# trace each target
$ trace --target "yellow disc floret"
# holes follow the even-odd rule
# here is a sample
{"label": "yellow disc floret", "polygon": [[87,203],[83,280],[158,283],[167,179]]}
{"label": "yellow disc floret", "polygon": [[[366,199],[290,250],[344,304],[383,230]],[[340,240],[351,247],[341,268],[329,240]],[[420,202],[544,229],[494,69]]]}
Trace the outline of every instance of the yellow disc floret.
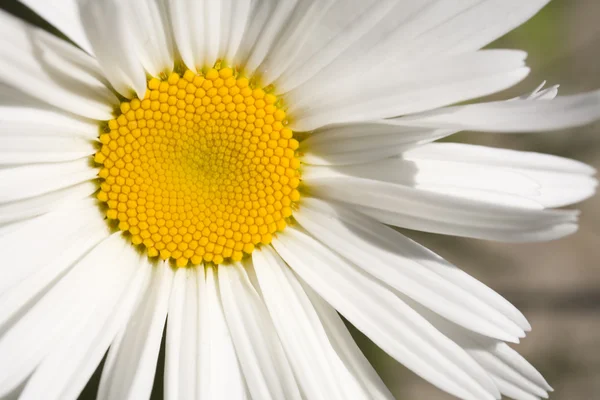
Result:
{"label": "yellow disc floret", "polygon": [[119,230],[129,232],[132,244],[145,246],[149,256],[175,260],[178,266],[208,261],[218,264],[227,259],[240,260],[244,253],[251,253],[257,245],[270,243],[273,234],[285,228],[287,218],[291,216],[293,204],[299,200],[299,162],[295,154],[298,144],[290,129],[286,128],[286,113],[278,105],[277,97],[259,88],[252,88],[247,78],[237,77],[231,68],[209,69],[205,74],[196,74],[188,70],[181,76],[174,72],[166,80],[150,79],[145,97],[121,103],[119,116],[109,122],[105,133],[100,136],[101,148],[93,159],[102,166],[99,175],[103,181],[97,198],[107,204],[107,218],[118,221]]}

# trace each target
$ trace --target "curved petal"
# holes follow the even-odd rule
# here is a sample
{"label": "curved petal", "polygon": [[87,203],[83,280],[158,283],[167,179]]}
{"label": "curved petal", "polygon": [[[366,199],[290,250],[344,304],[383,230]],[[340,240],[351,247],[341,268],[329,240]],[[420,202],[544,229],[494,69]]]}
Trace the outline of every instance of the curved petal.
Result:
{"label": "curved petal", "polygon": [[360,164],[390,157],[399,154],[407,149],[427,143],[450,135],[456,132],[452,130],[434,129],[402,126],[390,120],[378,120],[370,122],[336,125],[315,131],[311,135],[301,142],[299,150],[302,155],[302,161],[307,164],[320,165],[337,165]]}
{"label": "curved petal", "polygon": [[220,300],[214,268],[201,265],[195,268],[177,269],[171,297],[167,329],[165,376],[165,399],[192,399],[196,398],[219,399],[248,399],[246,384],[240,369],[229,331],[226,325]]}
{"label": "curved petal", "polygon": [[42,293],[50,287],[72,268],[76,265],[78,261],[101,241],[108,237],[110,233],[105,223],[99,219],[90,221],[73,232],[72,236],[63,239],[60,254],[36,268],[7,290],[0,295],[0,329],[18,316],[27,311],[28,306],[32,306]]}
{"label": "curved petal", "polygon": [[87,158],[78,160],[60,163],[50,164],[32,164],[9,168],[0,169],[0,185],[3,189],[0,195],[0,204],[4,204],[18,201],[42,195],[75,185],[83,182],[95,179],[97,176],[97,169],[90,165],[90,161]]}
{"label": "curved petal", "polygon": [[[59,348],[63,348],[66,339],[75,339],[77,333],[89,326],[95,326],[93,335],[97,334],[105,319],[95,315],[94,311],[97,306],[102,317],[119,294],[119,290],[127,281],[127,271],[131,271],[132,259],[123,255],[128,254],[137,255],[128,248],[128,244],[117,233],[102,242],[89,253],[38,302],[0,338],[0,370],[4,371],[0,378],[0,396],[9,392],[23,382],[46,356],[53,353],[51,364],[58,358],[64,360],[65,350],[55,353]],[[39,378],[44,382],[48,382],[48,371],[45,367]],[[84,344],[89,336],[79,337],[78,344]],[[96,361],[101,359],[104,348]],[[108,318],[111,308],[104,318]],[[32,393],[40,393],[32,388]],[[36,386],[30,379],[29,384]],[[74,344],[67,341],[67,346]],[[56,373],[56,369],[49,371]]]}
{"label": "curved petal", "polygon": [[92,0],[82,0],[80,4],[80,17],[84,24],[84,28],[100,66],[113,87],[124,97],[130,98],[136,93],[138,98],[143,99],[146,92],[146,77],[142,63],[136,50],[136,40],[132,32],[132,27],[129,22],[122,3],[117,0],[96,1]]}
{"label": "curved petal", "polygon": [[[430,232],[502,241],[538,241],[555,239],[572,233],[576,230],[578,213],[570,210],[544,210],[540,204],[525,198],[505,195],[495,195],[495,201],[485,201],[412,188],[408,186],[357,177],[343,176],[304,179],[305,184],[310,188],[312,195],[325,199],[349,204],[357,210],[373,217],[387,224]],[[511,201],[506,201],[509,196]]]}
{"label": "curved petal", "polygon": [[559,130],[588,124],[600,119],[600,90],[576,95],[558,97],[541,101],[536,98],[523,100],[490,102],[443,108],[442,109],[395,120],[398,124],[406,126],[425,127],[436,129],[450,129],[489,132],[539,132]]}
{"label": "curved petal", "polygon": [[151,283],[146,291],[142,296],[128,323],[117,335],[110,347],[102,373],[97,396],[98,399],[138,399],[149,398],[152,388],[161,341],[166,320],[169,300],[174,272],[168,263],[162,262],[156,265],[146,263],[145,268],[152,269]]}
{"label": "curved petal", "polygon": [[304,199],[302,208],[294,215],[302,227],[323,243],[339,254],[350,260],[367,274],[376,278],[433,311],[463,327],[488,336],[517,343],[519,337],[525,337],[523,329],[519,326],[520,320],[516,322],[507,317],[501,310],[508,308],[512,314],[519,313],[507,301],[500,310],[486,300],[490,297],[498,296],[494,293],[487,294],[481,297],[445,278],[421,263],[422,257],[414,257],[419,253],[424,253],[420,246],[376,221],[341,207],[336,207],[314,199]]}
{"label": "curved petal", "polygon": [[112,118],[113,107],[119,104],[117,97],[106,85],[96,61],[79,49],[38,28],[32,26],[0,11],[0,81],[38,99],[62,109],[91,119],[106,120]]}
{"label": "curved petal", "polygon": [[[111,275],[112,281],[107,285],[100,281],[93,283],[103,289],[98,305],[86,309],[88,320],[82,327],[76,327],[64,335],[61,341],[38,367],[26,385],[20,398],[31,400],[42,398],[52,400],[76,398],[81,392],[101,361],[111,341],[120,329],[126,325],[133,308],[139,300],[147,281],[148,267],[145,260],[141,260],[136,252],[128,248],[115,265],[117,275]],[[106,279],[112,271],[103,271]],[[64,356],[70,354],[69,358]]]}
{"label": "curved petal", "polygon": [[58,0],[50,2],[43,0],[19,0],[26,5],[63,33],[70,39],[88,53],[92,54],[91,46],[87,38],[79,16],[78,6],[76,0]]}
{"label": "curved petal", "polygon": [[280,340],[304,394],[308,398],[346,399],[345,398],[367,399],[372,398],[349,373],[330,344],[319,318],[306,294],[289,268],[271,247],[265,247],[253,253],[253,263],[260,289]]}
{"label": "curved petal", "polygon": [[336,310],[332,307],[309,287],[301,281],[299,281],[302,285],[314,308],[328,336],[330,342],[347,369],[369,394],[374,399],[391,399],[393,397],[389,390],[364,355],[356,343]]}
{"label": "curved petal", "polygon": [[[64,205],[51,212],[37,218],[32,219],[18,229],[0,237],[0,250],[4,256],[0,268],[2,275],[0,282],[0,294],[10,288],[40,269],[47,265],[49,259],[58,259],[64,250],[63,246],[75,237],[86,225],[95,223],[103,220],[101,213],[94,201],[90,199]],[[14,268],[17,264],[20,268]]]}
{"label": "curved petal", "polygon": [[384,350],[411,370],[438,387],[458,397],[466,399],[493,399],[497,397],[497,391],[493,383],[484,371],[458,346],[443,335],[396,295],[385,285],[359,271],[355,266],[340,257],[314,239],[291,226],[273,242],[275,248],[300,277],[353,324]]}
{"label": "curved petal", "polygon": [[91,141],[79,138],[57,137],[34,137],[12,136],[4,135],[0,137],[0,166],[10,165],[27,164],[50,162],[60,162],[76,160],[94,154],[96,150],[94,145]]}
{"label": "curved petal", "polygon": [[381,118],[387,118],[420,112],[487,95],[503,90],[517,83],[527,76],[529,69],[524,66],[525,54],[517,51],[499,50],[488,50],[478,52],[446,56],[423,64],[409,63],[399,69],[386,79],[380,77],[390,75],[384,71],[373,71],[373,75],[349,76],[346,81],[329,83],[315,82],[312,86],[304,85],[285,96],[290,105],[290,128],[299,131],[309,131],[324,126],[336,123],[361,122]]}
{"label": "curved petal", "polygon": [[253,398],[268,399],[277,399],[282,398],[301,399],[300,392],[289,364],[265,306],[253,287],[243,266],[239,264],[220,265],[218,271],[218,282],[225,316],[242,370],[246,379],[250,393]]}
{"label": "curved petal", "polygon": [[[146,71],[153,76],[158,76],[162,73],[168,75],[172,70],[174,66],[174,47],[171,36],[171,29],[167,14],[165,5],[162,0],[151,0],[142,2],[133,0],[122,0],[123,7],[121,12],[126,13],[128,25],[131,25],[130,33],[132,38],[132,45]],[[137,95],[143,97],[143,93]]]}
{"label": "curved petal", "polygon": [[[451,186],[471,190],[462,194],[467,197],[477,196],[477,193],[485,194],[491,191],[503,193],[512,193],[537,202],[546,207],[561,207],[582,201],[592,196],[596,192],[597,180],[592,176],[596,172],[594,168],[578,161],[551,155],[455,143],[433,143],[405,152],[402,157],[406,160],[414,164],[419,170],[427,166],[437,170],[440,181],[426,189],[435,190],[444,189],[440,186],[441,180],[448,180],[447,175],[457,168],[474,171],[489,178],[492,184],[467,178],[463,175],[462,184]],[[527,191],[518,188],[517,182],[524,179],[529,180],[534,190]],[[504,175],[505,179],[492,179],[494,175]],[[453,193],[460,195],[461,189]]]}
{"label": "curved petal", "polygon": [[[11,203],[0,204],[0,225],[13,223],[41,215],[59,208],[77,203],[90,197],[98,188],[96,182],[88,181],[64,188],[38,196],[16,201]],[[98,214],[98,220],[103,219]]]}

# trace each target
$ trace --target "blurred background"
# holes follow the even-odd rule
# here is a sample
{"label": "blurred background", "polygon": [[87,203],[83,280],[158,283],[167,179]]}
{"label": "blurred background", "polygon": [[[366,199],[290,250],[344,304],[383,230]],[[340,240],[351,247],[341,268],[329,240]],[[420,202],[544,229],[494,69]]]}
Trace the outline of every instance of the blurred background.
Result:
{"label": "blurred background", "polygon": [[[583,400],[600,399],[600,195],[577,206],[582,210],[580,231],[568,238],[541,244],[509,244],[410,232],[406,233],[497,291],[518,307],[530,321],[533,329],[515,348],[541,371],[555,391],[550,397],[557,400]],[[560,84],[559,96],[600,88],[600,0],[554,0],[535,17],[488,47],[522,49],[529,53],[528,62],[533,71],[523,83],[493,98],[506,99],[530,92],[546,79],[548,85]],[[502,135],[464,132],[454,136],[449,140],[513,149],[548,153],[580,160],[600,170],[600,123],[582,128],[551,133]],[[364,351],[399,400],[448,400],[454,398],[433,387],[398,364],[357,332],[353,332]]]}
{"label": "blurred background", "polygon": [[[409,232],[407,234],[438,253],[497,291],[521,309],[532,325],[533,331],[515,348],[541,371],[555,390],[552,399],[587,400],[600,399],[600,195],[579,205],[582,212],[580,232],[568,238],[548,243],[515,245]],[[524,82],[493,98],[506,99],[530,92],[544,80],[549,85],[560,84],[560,94],[568,94],[600,88],[600,0],[553,0],[543,11],[525,24],[489,47],[523,49],[529,53],[528,63],[533,71]],[[517,134],[505,135],[464,132],[454,136],[449,140],[499,147],[548,153],[577,159],[600,169],[600,123],[582,128],[545,134]],[[398,364],[354,329],[353,334],[367,356],[399,400],[448,400],[452,397],[438,390]],[[0,7],[56,33],[53,29],[13,0],[1,0]],[[94,399],[99,377],[99,369],[81,395],[80,400]],[[162,375],[157,373],[152,399],[162,399]],[[162,370],[164,358],[160,358],[158,370]]]}

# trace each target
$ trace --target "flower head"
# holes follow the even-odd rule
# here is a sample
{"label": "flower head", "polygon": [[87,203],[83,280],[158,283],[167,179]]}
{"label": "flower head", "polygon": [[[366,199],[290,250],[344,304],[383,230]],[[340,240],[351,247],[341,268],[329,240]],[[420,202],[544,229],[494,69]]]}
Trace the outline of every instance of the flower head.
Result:
{"label": "flower head", "polygon": [[544,398],[551,389],[542,376],[505,342],[518,342],[531,327],[522,314],[498,294],[391,227],[484,239],[520,242],[556,239],[577,230],[577,212],[551,209],[576,203],[594,194],[593,169],[579,162],[554,156],[435,141],[462,130],[497,132],[543,131],[585,124],[600,117],[600,92],[558,98],[556,86],[507,101],[452,105],[507,89],[529,74],[521,50],[479,50],[535,14],[547,1],[430,1],[104,0],[49,2],[23,0],[76,43],[77,47],[4,13],[0,14],[0,79],[3,83],[0,110],[0,248],[5,257],[0,268],[0,397],[17,391],[23,399],[75,399],[107,351],[97,398],[142,400],[150,396],[163,331],[166,327],[165,398],[178,399],[375,399],[392,396],[355,344],[338,313],[399,362],[443,390],[463,399],[494,399],[504,395],[519,399]]}

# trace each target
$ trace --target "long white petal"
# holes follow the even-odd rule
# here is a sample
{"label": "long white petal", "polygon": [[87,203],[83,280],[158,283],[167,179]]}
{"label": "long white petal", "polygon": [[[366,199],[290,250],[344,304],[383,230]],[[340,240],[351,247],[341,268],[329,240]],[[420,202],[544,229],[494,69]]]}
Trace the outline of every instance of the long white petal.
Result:
{"label": "long white petal", "polygon": [[265,24],[262,28],[260,34],[253,45],[252,50],[249,54],[244,67],[247,74],[252,75],[270,52],[278,37],[288,24],[288,19],[293,12],[298,0],[293,1],[275,2],[275,6]]}
{"label": "long white petal", "polygon": [[86,33],[98,61],[104,73],[114,88],[126,98],[131,98],[135,93],[141,100],[146,92],[146,77],[143,66],[136,49],[134,36],[131,32],[133,28],[129,22],[122,3],[117,0],[108,0],[99,2],[94,0],[85,0],[80,2],[80,13]]}
{"label": "long white petal", "polygon": [[97,121],[82,118],[60,110],[5,84],[0,84],[0,119],[2,123],[0,127],[0,136],[41,137],[71,137],[84,138],[90,140],[96,140],[99,135],[99,127]]}
{"label": "long white petal", "polygon": [[519,0],[475,0],[383,1],[377,2],[338,0],[308,33],[304,42],[287,69],[277,83],[277,87],[286,92],[310,80],[324,82],[347,76],[369,74],[374,67],[396,62],[403,63],[413,60],[426,60],[441,54],[457,54],[477,50],[524,22],[546,4],[549,0],[538,0],[523,2]]}
{"label": "long white petal", "polygon": [[411,188],[407,186],[368,179],[345,176],[332,178],[320,178],[305,180],[313,195],[326,199],[343,202],[350,204],[358,210],[372,216],[385,223],[407,228],[445,234],[503,241],[532,241],[556,239],[571,233],[576,229],[577,212],[568,210],[543,210],[540,204],[527,199],[515,197],[519,202],[515,205],[502,202],[486,202]]}
{"label": "long white petal", "polygon": [[91,196],[98,188],[96,182],[88,181],[34,197],[9,203],[0,204],[0,224],[12,223],[41,215],[69,204],[74,204]]}
{"label": "long white petal", "polygon": [[121,12],[126,13],[128,19],[127,24],[132,26],[129,30],[132,39],[133,49],[137,54],[142,64],[147,72],[154,76],[158,76],[162,73],[167,74],[172,71],[174,64],[174,47],[170,32],[171,28],[167,17],[166,8],[162,0],[146,1],[124,0]]}
{"label": "long white petal", "polygon": [[380,72],[359,81],[353,77],[349,77],[347,82],[336,83],[335,87],[325,84],[304,85],[286,96],[291,105],[289,113],[293,118],[289,126],[294,130],[308,131],[334,123],[359,122],[420,112],[487,95],[508,88],[523,79],[530,70],[523,66],[524,53],[515,51],[488,50],[474,53],[454,55],[421,65],[410,63],[387,80],[378,79]]}
{"label": "long white petal", "polygon": [[92,142],[84,139],[63,137],[52,138],[46,137],[8,136],[3,135],[0,139],[0,165],[8,165],[38,163],[49,162],[61,162],[75,160],[94,154],[96,150]]}
{"label": "long white petal", "polygon": [[337,355],[330,345],[326,334],[312,305],[290,269],[271,247],[265,247],[253,253],[252,260],[263,298],[271,316],[276,330],[303,392],[308,399],[338,399],[347,398],[352,392],[352,398],[370,398],[345,370],[339,370],[340,365]]}
{"label": "long white petal", "polygon": [[74,203],[68,204],[42,216],[30,220],[18,229],[5,235],[0,238],[0,250],[4,256],[0,265],[2,276],[0,283],[0,294],[17,284],[29,275],[46,266],[49,260],[58,259],[63,251],[65,244],[80,232],[86,225],[95,223],[103,220],[101,213],[94,201],[90,199]]}
{"label": "long white petal", "polygon": [[353,324],[389,354],[410,369],[440,388],[458,397],[466,399],[493,399],[499,396],[493,383],[487,375],[460,347],[443,335],[396,295],[385,285],[361,272],[358,268],[341,258],[314,239],[294,228],[290,227],[273,242],[275,248],[300,277]]}
{"label": "long white petal", "polygon": [[[412,163],[420,170],[426,165],[435,166],[440,180],[431,190],[440,190],[442,181],[446,182],[453,169],[477,171],[482,177],[488,176],[491,182],[486,183],[468,178],[462,180],[462,184],[450,185],[478,191],[492,191],[517,194],[537,202],[546,207],[561,207],[587,199],[595,193],[598,181],[592,176],[596,171],[592,167],[574,160],[551,155],[455,143],[436,143],[426,145],[418,149],[410,150],[403,154],[404,159]],[[521,176],[520,180],[526,179],[536,185],[534,192],[522,191],[516,183],[519,179],[514,176]],[[492,179],[493,175],[504,175],[505,179]]]}
{"label": "long white petal", "polygon": [[[63,278],[22,318],[9,328],[0,340],[0,396],[9,392],[23,381],[65,337],[71,338],[70,333],[77,332],[89,323],[93,323],[96,317],[93,312],[96,306],[107,306],[106,302],[118,294],[117,290],[126,279],[120,268],[127,268],[131,260],[123,255],[131,252],[127,244],[119,234],[114,234],[96,247]],[[60,358],[64,358],[63,352]]]}
{"label": "long white petal", "polygon": [[223,25],[223,29],[222,34],[226,28],[228,32],[227,38],[228,37],[227,45],[224,49],[224,60],[232,60],[236,54],[242,41],[245,31],[251,8],[251,0],[231,0],[231,6],[229,12],[230,18],[228,23],[224,22]]}
{"label": "long white petal", "polygon": [[286,26],[281,32],[276,42],[274,43],[257,70],[266,85],[271,83],[278,78],[288,67],[292,66],[297,57],[302,50],[303,45],[314,31],[318,29],[324,15],[336,1],[334,0],[307,0],[299,1],[286,22]]}
{"label": "long white petal", "polygon": [[199,322],[197,310],[199,302],[198,281],[198,273],[204,275],[202,265],[195,268],[180,268],[176,270],[170,295],[166,338],[164,394],[166,400],[187,399],[196,399],[197,359],[197,343]]}
{"label": "long white petal", "polygon": [[[206,284],[198,284],[201,289],[201,295],[198,299],[198,317],[200,334],[195,338],[198,342],[197,362],[199,366],[197,373],[198,395],[202,398],[246,399],[250,398],[244,376],[241,369],[233,342],[234,338],[227,325],[224,314],[224,310],[219,293],[219,283],[216,268],[212,267],[206,267]],[[204,279],[201,275],[198,279]]]}
{"label": "long white petal", "polygon": [[588,124],[600,118],[600,91],[595,91],[569,96],[564,96],[549,100],[537,101],[532,99],[516,101],[502,101],[443,108],[439,110],[397,119],[398,123],[407,126],[412,126],[490,132],[540,132],[558,130]]}
{"label": "long white petal", "polygon": [[32,26],[0,11],[0,82],[16,88],[47,103],[76,114],[93,119],[106,120],[111,119],[113,109],[118,103],[118,99],[106,85],[96,61],[90,56],[68,43],[40,29]]}
{"label": "long white petal", "polygon": [[336,310],[325,301],[308,286],[300,281],[315,310],[319,316],[331,344],[348,370],[352,373],[355,379],[361,383],[363,387],[370,395],[374,399],[392,399],[393,397],[389,390],[385,385],[378,374],[366,358],[356,343]]}
{"label": "long white petal", "polygon": [[109,236],[109,230],[103,220],[89,220],[84,226],[79,226],[70,237],[64,238],[59,254],[45,262],[13,286],[0,296],[0,327],[27,311],[27,307],[33,305],[37,296],[57,281],[75,265],[77,261],[104,239]]}
{"label": "long white petal", "polygon": [[[31,400],[42,398],[52,400],[68,399],[77,397],[86,384],[105,354],[110,342],[121,328],[126,325],[133,308],[138,301],[147,281],[148,269],[147,262],[141,261],[138,254],[130,248],[127,248],[124,255],[114,263],[114,270],[102,270],[106,284],[101,279],[93,284],[103,289],[100,295],[98,304],[85,310],[86,314],[80,319],[88,321],[82,327],[75,326],[63,336],[61,341],[35,371],[20,398]],[[69,357],[64,356],[71,353]]]}
{"label": "long white petal", "polygon": [[504,342],[485,337],[465,330],[425,310],[419,309],[423,316],[449,337],[462,347],[477,362],[488,372],[500,390],[502,394],[519,400],[533,398],[548,398],[548,391],[553,391],[543,377],[530,363]]}
{"label": "long white petal", "polygon": [[220,265],[218,271],[218,282],[225,316],[243,373],[246,379],[250,393],[253,398],[268,399],[277,399],[282,398],[297,399],[301,398],[300,392],[287,359],[266,308],[250,282],[244,267],[238,264],[232,265]]}
{"label": "long white petal", "polygon": [[60,0],[49,2],[42,0],[20,0],[26,5],[63,33],[70,39],[88,53],[92,54],[91,46],[86,36],[79,16],[79,12],[76,0]]}
{"label": "long white petal", "polygon": [[90,180],[95,179],[97,175],[97,169],[90,165],[90,160],[86,159],[58,163],[44,164],[33,164],[9,168],[0,169],[0,187],[2,187],[2,192],[0,195],[0,204],[8,203],[46,194],[61,189],[65,188]]}
{"label": "long white petal", "polygon": [[363,123],[357,123],[333,126],[315,131],[307,138],[301,142],[299,150],[302,154],[302,161],[307,164],[322,165],[335,165],[358,164],[382,159],[399,154],[407,149],[430,142],[455,133],[453,130],[418,128],[400,126],[391,120],[378,120],[373,122]]}
{"label": "long white petal", "polygon": [[170,265],[166,262],[161,262],[157,265],[147,265],[146,268],[152,268],[152,281],[147,291],[143,295],[127,326],[120,331],[111,345],[103,370],[98,391],[98,399],[138,399],[149,398],[152,388],[161,341],[166,320],[170,293],[174,274]]}
{"label": "long white petal", "polygon": [[514,322],[486,302],[463,288],[444,278],[420,263],[419,259],[409,256],[419,250],[419,246],[404,238],[399,234],[392,240],[391,229],[376,221],[343,208],[331,206],[324,202],[313,199],[305,199],[301,210],[295,213],[295,217],[302,226],[316,238],[344,257],[350,260],[363,271],[448,319],[466,328],[491,337],[516,342],[518,337],[525,337],[524,331]]}

